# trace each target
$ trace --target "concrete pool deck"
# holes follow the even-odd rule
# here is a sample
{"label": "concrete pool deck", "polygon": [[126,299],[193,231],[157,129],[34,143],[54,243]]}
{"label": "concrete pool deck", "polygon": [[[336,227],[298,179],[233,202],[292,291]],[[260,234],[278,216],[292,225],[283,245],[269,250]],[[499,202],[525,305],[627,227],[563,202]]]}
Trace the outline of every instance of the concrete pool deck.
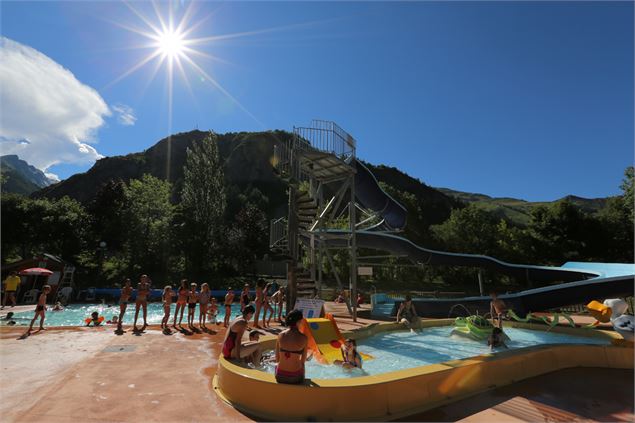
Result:
{"label": "concrete pool deck", "polygon": [[[162,334],[157,326],[151,326],[142,336],[135,336],[130,330],[121,336],[114,335],[113,327],[53,329],[36,333],[25,339],[19,339],[25,327],[0,327],[0,365],[4,374],[0,383],[0,414],[5,422],[59,422],[76,421],[125,422],[150,421],[172,422],[185,421],[253,421],[219,399],[211,390],[211,377],[215,372],[224,330],[221,326],[214,326],[218,333],[186,335],[179,333],[168,336]],[[604,383],[601,395],[595,395],[580,381],[595,369],[570,369],[575,373],[554,373],[541,376],[546,396],[552,395],[548,406],[566,416],[576,415],[588,419],[598,419],[602,414],[589,414],[587,406],[598,402],[602,405],[607,398],[611,398],[611,412],[604,421],[633,421],[633,372],[624,371],[619,378],[609,372],[589,380],[594,384]],[[519,401],[535,401],[538,393],[534,388],[533,396],[512,389],[530,381],[525,381],[501,389],[509,389],[508,398],[498,402],[473,400],[471,407],[464,405],[478,395],[414,417],[420,421],[438,421],[443,414],[451,420],[472,418],[490,421],[502,419],[501,405],[511,400],[516,406]],[[361,318],[357,324],[346,318],[338,318],[338,324],[345,330],[368,325],[376,321]],[[561,381],[569,381],[565,392],[549,393]],[[464,414],[451,414],[453,405]],[[521,415],[514,417],[515,421],[524,420]],[[570,398],[585,399],[577,403]],[[494,392],[481,394],[485,398]]]}

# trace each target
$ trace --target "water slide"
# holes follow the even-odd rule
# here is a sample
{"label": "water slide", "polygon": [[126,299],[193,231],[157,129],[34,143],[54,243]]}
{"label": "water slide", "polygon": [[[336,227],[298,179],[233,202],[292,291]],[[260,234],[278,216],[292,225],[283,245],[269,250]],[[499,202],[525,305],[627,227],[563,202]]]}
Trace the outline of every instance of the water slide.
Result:
{"label": "water slide", "polygon": [[[332,315],[327,315],[327,318],[312,318],[304,319],[299,327],[300,332],[304,334],[308,337],[308,349],[317,361],[324,364],[331,364],[336,360],[342,360],[341,346],[344,344],[344,340]],[[360,353],[364,361],[373,358],[368,355]]]}
{"label": "water slide", "polygon": [[[387,232],[403,229],[406,224],[407,210],[388,194],[382,190],[374,176],[363,163],[356,161],[356,170],[355,187],[357,200],[362,206],[379,214],[383,218],[383,222],[370,230],[356,232],[358,247],[386,251],[396,255],[404,255],[417,262],[426,265],[442,265],[476,267],[496,271],[525,281],[560,284],[500,296],[520,317],[532,311],[540,311],[575,304],[585,304],[592,300],[617,297],[633,296],[634,290],[635,264],[573,263],[567,263],[560,267],[537,266],[507,263],[492,257],[481,255],[452,253],[433,250],[416,245],[407,239]],[[482,314],[489,311],[489,297],[468,297],[456,299],[419,299],[414,301],[417,311],[421,316],[432,317],[447,317],[453,307],[461,303],[473,313],[477,311]],[[347,241],[343,239],[328,239],[328,246],[343,246]],[[344,235],[347,231],[331,231]],[[400,303],[395,302],[393,313]]]}

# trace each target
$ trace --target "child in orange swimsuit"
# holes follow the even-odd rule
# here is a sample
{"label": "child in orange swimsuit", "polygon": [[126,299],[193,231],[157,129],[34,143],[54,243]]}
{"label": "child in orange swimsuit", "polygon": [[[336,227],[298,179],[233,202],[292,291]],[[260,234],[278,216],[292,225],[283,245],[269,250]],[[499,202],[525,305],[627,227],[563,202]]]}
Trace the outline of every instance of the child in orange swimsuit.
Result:
{"label": "child in orange swimsuit", "polygon": [[182,278],[180,287],[178,291],[178,295],[175,310],[174,320],[173,323],[173,327],[176,328],[176,322],[177,316],[180,310],[179,322],[180,326],[182,322],[183,313],[187,304],[188,294],[188,290],[187,286],[188,280]]}

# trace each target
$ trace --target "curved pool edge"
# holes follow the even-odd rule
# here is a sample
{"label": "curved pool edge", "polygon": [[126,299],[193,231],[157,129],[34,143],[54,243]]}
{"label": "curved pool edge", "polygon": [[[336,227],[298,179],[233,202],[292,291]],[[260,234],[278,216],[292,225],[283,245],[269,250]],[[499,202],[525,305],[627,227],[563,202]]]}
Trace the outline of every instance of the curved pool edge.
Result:
{"label": "curved pool edge", "polygon": [[[483,355],[376,375],[342,379],[309,379],[302,385],[288,385],[276,383],[274,376],[259,370],[244,368],[220,357],[216,374],[212,382],[213,389],[222,400],[242,412],[257,418],[276,421],[304,421],[308,420],[329,421],[372,421],[391,420],[419,413],[495,388],[547,373],[571,367],[589,367],[633,369],[633,348],[608,345],[550,344]],[[403,328],[394,323],[382,323],[346,333],[358,339],[379,333]],[[619,335],[606,331],[591,330],[556,327],[552,331],[616,340]],[[454,319],[424,320],[421,327],[446,326]],[[515,322],[506,326],[545,330],[544,326],[533,324],[519,324]],[[275,337],[262,340],[263,348],[273,348]]]}

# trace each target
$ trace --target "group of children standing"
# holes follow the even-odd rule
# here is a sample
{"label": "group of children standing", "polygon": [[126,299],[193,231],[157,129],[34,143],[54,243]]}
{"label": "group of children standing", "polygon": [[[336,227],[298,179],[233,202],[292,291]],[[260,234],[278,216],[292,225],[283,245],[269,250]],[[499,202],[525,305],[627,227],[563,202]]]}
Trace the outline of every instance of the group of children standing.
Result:
{"label": "group of children standing", "polygon": [[[178,326],[182,325],[182,321],[185,310],[187,309],[187,324],[190,329],[195,330],[196,309],[199,305],[198,320],[200,330],[208,330],[206,325],[208,321],[217,323],[218,307],[216,299],[212,296],[208,283],[202,283],[200,291],[196,291],[199,286],[195,283],[188,284],[188,279],[183,279],[178,290],[175,292],[170,285],[165,286],[162,295],[164,314],[161,325],[164,332],[170,332],[169,323],[173,298],[176,297],[176,304],[172,327],[176,329],[178,317]],[[259,322],[260,310],[263,312],[262,327],[268,327],[274,314],[274,309],[277,309],[277,322],[281,322],[283,306],[285,300],[284,287],[277,288],[275,281],[265,284],[263,280],[259,280],[256,284],[254,327],[260,327]],[[140,309],[143,310],[144,330],[147,325],[147,299],[149,292],[148,276],[142,274],[137,293],[135,315],[133,330],[138,331],[136,323]],[[127,278],[121,292],[118,329],[120,331],[128,301],[133,290],[130,284],[130,280]],[[235,296],[233,289],[229,288],[224,298],[223,304],[225,308],[224,327],[228,327],[231,319],[231,309]],[[251,301],[249,284],[245,284],[240,295],[240,304],[241,312]]]}
{"label": "group of children standing", "polygon": [[[199,292],[197,283],[188,283],[188,279],[182,279],[178,290],[174,290],[171,285],[165,286],[162,293],[162,301],[164,312],[161,327],[164,333],[171,333],[170,327],[171,307],[175,296],[176,302],[172,326],[176,330],[177,324],[181,327],[184,313],[187,308],[187,325],[191,330],[195,330],[196,310],[198,304],[198,325],[201,330],[209,330],[206,324],[212,322],[219,324],[216,319],[220,308],[207,283],[203,283]],[[256,310],[253,323],[254,328],[269,327],[272,317],[277,314],[275,321],[281,323],[285,296],[284,288],[279,286],[274,282],[265,283],[261,278],[256,284],[256,294],[253,303]],[[147,326],[147,305],[150,294],[150,278],[146,275],[142,275],[136,290],[135,307],[135,314],[133,326],[133,332],[143,331]],[[125,279],[120,295],[119,301],[120,311],[118,318],[114,316],[112,323],[117,325],[117,331],[122,332],[123,319],[134,290],[129,279]],[[44,323],[46,307],[46,298],[51,289],[50,285],[45,285],[39,298],[27,335],[31,332],[35,321],[40,317],[40,330],[44,330]],[[225,311],[223,324],[225,328],[229,326],[232,313],[231,309],[235,296],[233,289],[229,288],[224,298],[223,304]],[[245,284],[239,298],[241,313],[247,305],[252,303],[249,284]],[[136,323],[142,311],[143,327],[139,329]],[[259,317],[262,310],[262,326],[259,325]]]}

